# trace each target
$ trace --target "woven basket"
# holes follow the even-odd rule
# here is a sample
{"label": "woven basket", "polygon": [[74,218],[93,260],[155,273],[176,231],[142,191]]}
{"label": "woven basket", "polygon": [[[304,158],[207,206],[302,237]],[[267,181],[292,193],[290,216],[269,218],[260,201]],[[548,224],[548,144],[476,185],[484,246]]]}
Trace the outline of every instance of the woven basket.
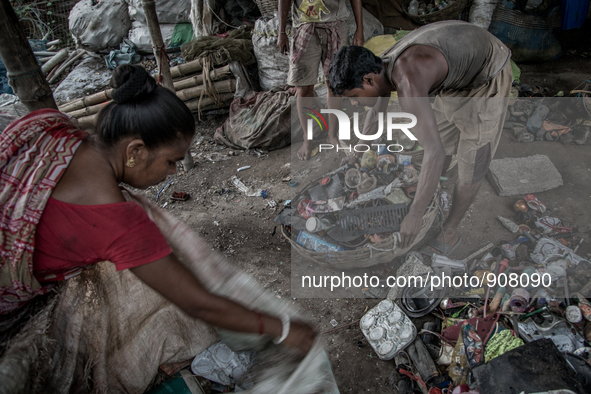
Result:
{"label": "woven basket", "polygon": [[412,0],[403,0],[402,11],[410,20],[417,24],[422,25],[444,20],[457,20],[461,19],[462,11],[469,5],[471,0],[456,0],[453,4],[449,5],[441,10],[429,14],[421,15],[410,15],[408,12],[408,7],[411,1]]}
{"label": "woven basket", "polygon": [[273,17],[278,11],[278,0],[254,0],[255,3],[258,7],[263,17]]}
{"label": "woven basket", "polygon": [[338,252],[318,252],[304,248],[293,240],[289,231],[286,226],[282,225],[281,231],[283,236],[289,241],[292,247],[299,255],[308,261],[312,261],[322,267],[337,269],[346,269],[363,268],[391,262],[393,259],[406,253],[415,245],[421,241],[431,227],[439,211],[438,206],[438,196],[436,193],[432,199],[422,220],[421,230],[410,247],[402,249],[397,247],[398,241],[398,236],[391,237],[381,242],[373,244],[369,243],[364,246],[357,249]]}

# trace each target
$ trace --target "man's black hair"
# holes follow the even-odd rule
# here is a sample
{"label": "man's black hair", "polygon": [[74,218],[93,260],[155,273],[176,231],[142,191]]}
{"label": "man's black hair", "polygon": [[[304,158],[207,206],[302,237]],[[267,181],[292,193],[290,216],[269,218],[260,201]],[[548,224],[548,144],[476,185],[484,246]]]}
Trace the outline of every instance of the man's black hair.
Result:
{"label": "man's black hair", "polygon": [[336,96],[341,96],[344,91],[363,87],[363,76],[370,73],[380,74],[382,70],[382,61],[380,57],[376,56],[369,50],[360,46],[343,46],[337,53],[332,60],[329,72],[329,85],[332,93]]}

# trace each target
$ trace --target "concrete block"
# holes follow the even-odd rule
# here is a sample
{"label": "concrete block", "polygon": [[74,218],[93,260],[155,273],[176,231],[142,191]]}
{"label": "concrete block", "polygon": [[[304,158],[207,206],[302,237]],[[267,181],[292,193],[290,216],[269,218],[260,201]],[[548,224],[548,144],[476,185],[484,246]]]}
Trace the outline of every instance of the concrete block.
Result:
{"label": "concrete block", "polygon": [[514,196],[540,192],[552,189],[563,185],[563,181],[561,175],[550,160],[546,155],[534,155],[529,157],[500,159],[492,160],[487,177],[496,191],[501,196]]}

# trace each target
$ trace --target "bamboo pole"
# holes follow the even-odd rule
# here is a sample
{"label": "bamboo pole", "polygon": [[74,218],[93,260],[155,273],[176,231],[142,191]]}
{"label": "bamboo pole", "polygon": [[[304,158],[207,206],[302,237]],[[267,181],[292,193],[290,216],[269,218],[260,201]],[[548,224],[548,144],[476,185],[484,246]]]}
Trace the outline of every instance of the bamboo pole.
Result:
{"label": "bamboo pole", "polygon": [[[197,97],[200,97],[202,93],[207,93],[203,84],[195,87],[190,88],[179,91],[176,92],[177,97],[184,101],[187,101]],[[215,90],[219,93],[230,93],[235,92],[236,88],[236,79],[228,79],[226,80],[218,81],[213,84]]]}
{"label": "bamboo pole", "polygon": [[52,69],[62,62],[67,56],[68,58],[68,50],[66,49],[62,49],[62,50],[52,57],[42,66],[42,70],[44,74],[45,74],[49,73]]}
{"label": "bamboo pole", "polygon": [[[199,98],[191,100],[184,102],[191,111],[196,112],[199,110],[199,103],[200,99]],[[220,101],[227,105],[229,101],[232,101],[234,97],[234,93],[224,93],[220,95]],[[203,97],[201,100],[201,108],[207,107],[215,104],[215,102],[212,98],[208,97]],[[223,108],[219,107],[215,106],[215,108]]]}
{"label": "bamboo pole", "polygon": [[34,52],[34,53],[36,57],[53,56],[57,54],[57,52],[49,51],[36,51],[38,52]]}
{"label": "bamboo pole", "polygon": [[93,115],[82,117],[78,119],[77,118],[78,123],[78,127],[82,129],[87,131],[90,130],[94,130],[96,126],[96,122],[98,115],[99,114],[93,114]]}
{"label": "bamboo pole", "polygon": [[[70,112],[82,109],[86,107],[106,102],[111,99],[111,95],[112,89],[107,89],[107,90],[100,92],[81,98],[74,99],[60,104],[58,109],[62,112]],[[172,83],[176,90],[182,90],[186,88],[195,86],[197,85],[189,85],[196,77],[200,81],[202,81],[202,76],[194,76]],[[209,74],[213,78],[220,78],[232,74],[228,65],[214,70]]]}
{"label": "bamboo pole", "polygon": [[[178,81],[173,83],[175,90],[177,91],[204,84],[203,83],[203,75],[200,74],[195,76],[184,79]],[[225,77],[232,74],[228,65],[217,69],[212,70],[210,73],[210,78],[215,81]]]}
{"label": "bamboo pole", "polygon": [[107,90],[100,92],[81,98],[72,100],[63,104],[58,109],[62,112],[71,112],[85,108],[94,105],[103,103],[111,99],[112,88]]}
{"label": "bamboo pole", "polygon": [[153,53],[159,70],[159,73],[162,77],[162,86],[174,92],[174,88],[172,80],[168,58],[165,51],[165,47],[160,28],[157,16],[155,3],[154,0],[142,0],[142,3],[151,40],[153,49]]}
{"label": "bamboo pole", "polygon": [[16,14],[9,0],[0,0],[0,25],[2,29],[0,36],[0,57],[5,65],[10,86],[28,111],[46,108],[57,109],[51,89],[45,78],[30,46]]}
{"label": "bamboo pole", "polygon": [[186,63],[181,64],[170,69],[171,75],[173,79],[176,78],[186,77],[197,72],[202,70],[201,60],[197,59]]}
{"label": "bamboo pole", "polygon": [[[153,48],[153,52],[159,69],[159,73],[162,77],[162,86],[174,92],[176,91],[173,85],[171,72],[168,57],[165,51],[165,46],[162,37],[154,0],[142,0],[142,3],[150,35]],[[194,167],[193,159],[189,151],[187,151],[183,160],[183,166],[186,172]]]}
{"label": "bamboo pole", "polygon": [[48,81],[50,84],[54,82],[64,70],[86,54],[84,50],[79,50],[78,52],[74,52],[75,54],[76,55],[72,56],[61,65],[49,79]]}
{"label": "bamboo pole", "polygon": [[79,118],[98,113],[100,110],[102,108],[110,102],[110,101],[102,103],[96,105],[90,106],[77,110],[70,112],[66,113],[69,115],[76,118]]}

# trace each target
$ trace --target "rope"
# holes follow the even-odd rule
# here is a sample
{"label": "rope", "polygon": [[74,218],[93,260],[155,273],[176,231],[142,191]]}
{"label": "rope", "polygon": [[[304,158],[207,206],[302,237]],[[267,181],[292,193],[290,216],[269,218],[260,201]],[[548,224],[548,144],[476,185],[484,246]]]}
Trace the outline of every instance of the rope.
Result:
{"label": "rope", "polygon": [[370,259],[372,256],[372,251],[374,250],[382,252],[391,252],[389,251],[395,252],[396,249],[398,245],[398,242],[400,242],[400,234],[401,233],[397,232],[393,234],[393,245],[391,249],[382,249],[374,247],[370,242],[367,247],[369,248],[370,252]]}
{"label": "rope", "polygon": [[[205,54],[207,55],[202,56],[200,60],[202,67],[202,73],[203,89],[201,92],[198,104],[198,117],[201,122],[201,103],[205,92],[211,98],[218,107],[223,107],[223,102],[222,102],[219,94],[215,88],[214,83],[210,75],[211,70],[215,70],[214,65],[215,62],[212,59],[213,55],[210,53]],[[230,56],[229,52],[224,48],[219,48],[224,50],[223,54],[227,56],[228,60]]]}
{"label": "rope", "polygon": [[227,23],[220,18],[211,7],[208,2],[204,2],[212,13],[219,21],[227,26],[232,28],[235,29],[243,28],[244,26],[239,27],[237,26],[233,26]]}
{"label": "rope", "polygon": [[156,48],[159,54],[159,75],[157,81],[158,85],[162,85],[163,80],[162,73],[162,68],[163,56],[169,64],[170,60],[170,59],[165,50],[165,46],[161,46],[163,47]]}

